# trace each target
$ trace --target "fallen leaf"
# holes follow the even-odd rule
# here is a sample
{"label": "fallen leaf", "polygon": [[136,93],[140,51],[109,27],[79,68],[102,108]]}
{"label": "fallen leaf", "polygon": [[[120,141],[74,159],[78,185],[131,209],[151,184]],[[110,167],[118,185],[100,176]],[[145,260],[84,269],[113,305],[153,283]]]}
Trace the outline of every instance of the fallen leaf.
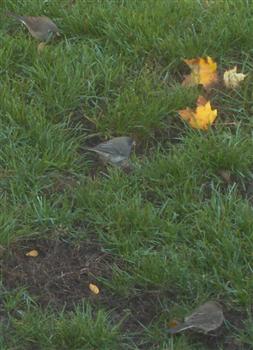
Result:
{"label": "fallen leaf", "polygon": [[39,254],[37,250],[32,250],[28,252],[25,254],[25,255],[29,257],[37,257]]}
{"label": "fallen leaf", "polygon": [[170,328],[174,328],[178,326],[179,325],[179,321],[178,321],[175,319],[171,320],[168,324],[169,329]]}
{"label": "fallen leaf", "polygon": [[240,83],[240,82],[244,80],[247,75],[242,73],[237,73],[237,66],[233,67],[235,68],[225,71],[223,77],[224,83],[227,88],[236,88]]}
{"label": "fallen leaf", "polygon": [[90,283],[89,286],[90,291],[95,294],[98,295],[100,292],[99,288],[94,284]]}
{"label": "fallen leaf", "polygon": [[42,42],[38,44],[37,48],[37,52],[40,53],[45,49],[46,45],[46,43],[44,42]]}
{"label": "fallen leaf", "polygon": [[183,86],[193,86],[201,84],[202,85],[206,88],[210,87],[215,83],[216,83],[218,79],[217,74],[217,63],[209,56],[205,58],[197,58],[186,60],[183,61],[189,66],[191,70],[191,74],[186,76],[183,82],[182,83]]}
{"label": "fallen leaf", "polygon": [[192,127],[198,129],[207,130],[210,125],[212,125],[217,116],[217,110],[212,110],[211,106],[210,101],[207,101],[203,96],[199,96],[197,101],[197,105],[196,110],[192,110],[191,108],[187,107],[187,108],[183,110],[179,110],[178,112],[182,119],[186,120],[190,125]]}

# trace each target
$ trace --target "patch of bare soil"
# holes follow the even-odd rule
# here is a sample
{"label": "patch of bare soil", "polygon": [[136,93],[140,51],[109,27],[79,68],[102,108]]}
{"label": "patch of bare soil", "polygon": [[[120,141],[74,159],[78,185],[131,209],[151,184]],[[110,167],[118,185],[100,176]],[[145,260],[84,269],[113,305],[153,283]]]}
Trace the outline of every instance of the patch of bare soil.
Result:
{"label": "patch of bare soil", "polygon": [[[74,306],[84,300],[89,301],[98,306],[103,306],[109,310],[113,310],[112,316],[116,321],[120,321],[122,317],[126,319],[122,326],[126,331],[136,331],[142,328],[141,324],[148,325],[156,314],[157,308],[157,298],[151,293],[144,293],[138,296],[134,295],[130,298],[125,298],[117,296],[106,288],[100,288],[100,292],[97,296],[89,290],[89,282],[100,286],[96,279],[100,277],[110,279],[112,262],[117,262],[107,253],[103,252],[101,247],[97,242],[87,241],[77,246],[72,245],[68,242],[60,240],[28,240],[19,242],[11,246],[9,250],[0,262],[1,273],[4,287],[8,290],[25,287],[32,297],[34,297],[39,305],[43,307],[49,306],[56,310],[61,310],[64,306],[66,310],[72,310]],[[37,257],[27,257],[26,253],[35,249],[40,253]],[[118,264],[123,264],[119,260]]]}
{"label": "patch of bare soil", "polygon": [[[4,258],[1,264],[1,270],[4,286],[8,289],[13,289],[22,286],[26,287],[29,292],[34,295],[41,306],[51,306],[55,308],[62,308],[63,304],[70,310],[74,304],[84,299],[93,297],[88,287],[89,283],[94,283],[96,277],[102,276],[105,277],[110,274],[110,258],[108,254],[104,253],[99,245],[93,242],[87,242],[78,246],[74,246],[69,243],[59,240],[30,240],[17,243],[10,248],[8,253]],[[40,253],[37,257],[27,257],[26,253],[34,249]]]}
{"label": "patch of bare soil", "polygon": [[[173,294],[167,295],[160,295],[159,291],[145,290],[128,297],[120,297],[107,288],[101,287],[97,281],[98,276],[110,280],[112,273],[112,264],[116,263],[122,267],[123,261],[117,261],[109,254],[104,252],[99,244],[94,241],[86,241],[76,246],[59,239],[53,240],[32,239],[18,242],[11,246],[0,259],[0,267],[4,287],[9,291],[24,286],[41,307],[49,306],[56,310],[72,310],[74,306],[84,300],[89,301],[96,307],[103,307],[111,312],[111,316],[115,322],[123,321],[121,327],[123,332],[132,334],[132,338],[140,349],[150,347],[147,343],[142,347],[142,335],[143,327],[147,327],[151,322],[156,320],[161,315],[161,307],[160,298],[174,299]],[[217,349],[222,345],[224,350],[248,350],[245,344],[241,344],[234,338],[230,328],[223,325],[215,334],[207,335],[200,335],[188,331],[189,337],[193,343],[199,343],[211,350]],[[224,316],[231,326],[236,329],[243,329],[243,322],[245,318],[243,314],[227,311]],[[89,283],[93,283],[100,287],[100,292],[97,296],[89,290]],[[40,254],[36,257],[29,257],[25,254],[35,248]],[[155,344],[150,344],[151,348]]]}

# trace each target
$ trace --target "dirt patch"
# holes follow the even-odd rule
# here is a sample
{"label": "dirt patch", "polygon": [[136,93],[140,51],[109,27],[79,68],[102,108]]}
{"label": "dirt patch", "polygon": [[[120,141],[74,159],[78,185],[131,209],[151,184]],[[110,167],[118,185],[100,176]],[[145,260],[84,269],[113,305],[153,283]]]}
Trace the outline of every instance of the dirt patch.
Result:
{"label": "dirt patch", "polygon": [[[100,277],[110,280],[112,276],[112,263],[117,263],[121,269],[127,268],[122,261],[103,251],[99,243],[95,241],[87,241],[74,245],[61,239],[51,240],[33,240],[15,242],[0,260],[1,273],[4,287],[8,290],[18,289],[24,286],[41,307],[49,306],[56,311],[62,310],[64,306],[66,311],[72,310],[74,306],[84,300],[92,303],[94,307],[98,309],[102,307],[110,312],[112,319],[115,323],[121,322],[121,332],[131,334],[132,340],[142,349],[154,346],[150,338],[150,344],[145,343],[142,348],[143,332],[147,326],[160,317],[162,312],[160,300],[174,300],[178,297],[171,292],[161,293],[156,290],[144,290],[140,288],[128,297],[122,297],[113,293],[110,289],[105,287],[96,279]],[[190,332],[187,332],[190,342],[202,344],[207,349],[217,350],[222,344],[224,350],[247,350],[246,344],[241,344],[233,335],[233,329],[244,329],[243,320],[248,318],[240,312],[224,311],[229,327],[224,324],[215,334],[201,335]],[[100,292],[97,296],[89,290],[89,283],[94,283],[100,287]],[[29,257],[25,254],[35,248],[40,254],[36,257]],[[3,306],[0,302],[0,310],[4,311]]]}
{"label": "dirt patch", "polygon": [[[138,295],[134,294],[129,298],[120,297],[107,288],[103,288],[97,280],[100,276],[106,279],[111,279],[112,271],[111,269],[112,263],[116,263],[122,267],[124,263],[114,258],[109,254],[102,251],[102,247],[96,242],[86,241],[77,246],[59,239],[57,240],[30,240],[18,242],[11,246],[9,250],[0,261],[1,273],[4,287],[8,290],[13,290],[24,286],[33,298],[34,297],[38,304],[43,307],[49,306],[55,310],[62,310],[63,306],[67,310],[72,310],[74,306],[84,300],[92,303],[98,307],[103,307],[110,311],[115,322],[119,322],[123,317],[125,320],[121,326],[127,331],[131,331],[135,332],[142,329],[141,324],[147,326],[158,312],[157,307],[158,303],[156,298],[153,293],[142,292]],[[100,289],[99,295],[93,294],[89,289],[89,283],[96,284]],[[35,249],[40,253],[37,257],[27,257],[26,253]]]}
{"label": "dirt patch", "polygon": [[134,333],[143,330],[143,325],[146,326],[159,316],[161,311],[159,307],[159,293],[155,292],[141,291],[138,295],[134,294],[126,298],[114,296],[113,298],[104,300],[104,302],[108,309],[114,310],[113,316],[118,323],[123,318],[125,319],[122,325],[122,331]]}
{"label": "dirt patch", "polygon": [[[64,306],[68,309],[72,308],[74,304],[86,298],[94,298],[88,287],[89,283],[95,283],[96,278],[100,276],[106,277],[110,275],[110,267],[111,257],[102,251],[100,246],[96,243],[90,241],[78,246],[73,246],[69,243],[59,240],[30,240],[20,242],[12,246],[1,264],[1,272],[3,279],[4,286],[8,289],[14,289],[21,286],[26,287],[30,294],[36,297],[38,303],[42,306],[51,306],[56,309]],[[24,254],[35,248],[40,254],[36,257],[28,257]]]}
{"label": "dirt patch", "polygon": [[209,335],[211,334],[196,335],[192,335],[191,338],[193,340],[193,344],[197,343],[203,345],[203,349],[210,350],[216,350],[222,348],[220,349],[227,350],[250,350],[250,347],[248,347],[237,339],[231,334],[228,334],[228,332],[224,332],[223,326],[221,332],[220,330],[217,334]]}

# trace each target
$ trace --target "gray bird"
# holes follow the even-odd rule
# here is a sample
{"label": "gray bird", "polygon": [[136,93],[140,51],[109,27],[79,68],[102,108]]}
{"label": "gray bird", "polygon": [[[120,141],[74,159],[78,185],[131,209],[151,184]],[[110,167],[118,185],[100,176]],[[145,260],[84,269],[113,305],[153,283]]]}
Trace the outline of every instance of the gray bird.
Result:
{"label": "gray bird", "polygon": [[110,163],[117,166],[122,167],[126,166],[128,164],[128,160],[131,152],[132,147],[135,143],[133,139],[130,137],[124,136],[120,136],[122,137],[116,137],[109,140],[105,142],[101,143],[96,146],[92,148],[88,148],[89,151],[92,151],[98,154],[102,160],[108,163]]}
{"label": "gray bird", "polygon": [[21,16],[8,12],[7,15],[13,17],[18,20],[25,25],[32,36],[37,39],[41,41],[48,42],[54,35],[60,36],[59,30],[55,23],[52,20],[45,16],[33,17],[35,16]]}
{"label": "gray bird", "polygon": [[224,321],[224,317],[222,307],[216,302],[210,301],[200,306],[190,315],[185,318],[183,323],[173,328],[169,329],[170,334],[174,334],[188,329],[194,329],[201,332],[207,333],[216,329],[221,326]]}

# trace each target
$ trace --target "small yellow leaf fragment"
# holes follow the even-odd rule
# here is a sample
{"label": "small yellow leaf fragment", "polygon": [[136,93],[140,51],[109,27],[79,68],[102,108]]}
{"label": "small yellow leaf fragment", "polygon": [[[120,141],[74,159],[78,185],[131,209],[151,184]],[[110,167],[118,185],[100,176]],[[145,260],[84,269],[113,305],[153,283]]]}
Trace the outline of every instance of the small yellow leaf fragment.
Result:
{"label": "small yellow leaf fragment", "polygon": [[176,319],[172,319],[168,324],[169,329],[170,328],[174,328],[178,326],[179,324],[179,323]]}
{"label": "small yellow leaf fragment", "polygon": [[233,67],[235,68],[225,71],[223,77],[224,83],[227,88],[236,88],[240,83],[240,82],[244,80],[247,75],[242,73],[237,73],[237,66]]}
{"label": "small yellow leaf fragment", "polygon": [[186,76],[183,82],[182,83],[183,86],[188,86],[186,87],[198,85],[200,84],[207,88],[211,87],[214,83],[216,83],[218,79],[217,74],[217,64],[211,57],[207,56],[206,58],[197,58],[185,60],[184,61],[189,67],[191,70],[191,74]]}
{"label": "small yellow leaf fragment", "polygon": [[42,42],[38,44],[37,48],[37,52],[40,53],[45,49],[46,45],[46,43],[44,42]]}
{"label": "small yellow leaf fragment", "polygon": [[212,125],[217,116],[217,110],[212,110],[211,106],[210,101],[207,101],[203,96],[199,96],[197,102],[197,106],[195,110],[192,109],[188,107],[187,108],[183,110],[179,110],[178,112],[182,119],[186,120],[192,128],[198,129],[207,130],[210,125]]}
{"label": "small yellow leaf fragment", "polygon": [[37,257],[39,254],[40,253],[36,250],[32,250],[28,252],[25,254],[25,255],[29,257]]}
{"label": "small yellow leaf fragment", "polygon": [[98,295],[100,292],[99,288],[94,284],[90,283],[89,286],[90,291],[95,294]]}

